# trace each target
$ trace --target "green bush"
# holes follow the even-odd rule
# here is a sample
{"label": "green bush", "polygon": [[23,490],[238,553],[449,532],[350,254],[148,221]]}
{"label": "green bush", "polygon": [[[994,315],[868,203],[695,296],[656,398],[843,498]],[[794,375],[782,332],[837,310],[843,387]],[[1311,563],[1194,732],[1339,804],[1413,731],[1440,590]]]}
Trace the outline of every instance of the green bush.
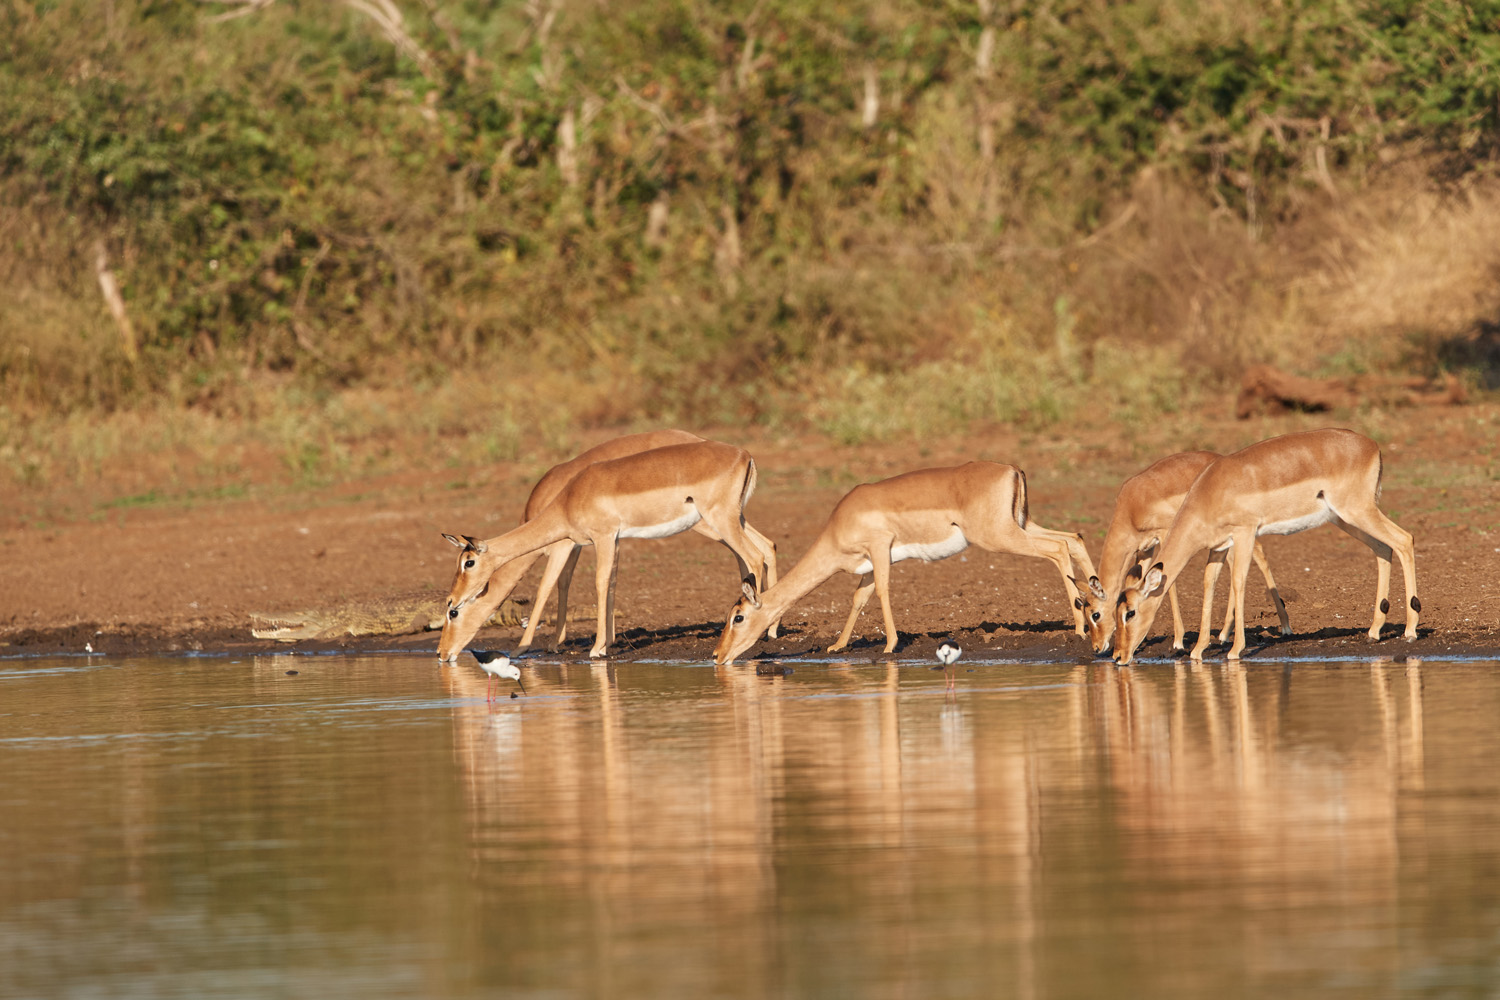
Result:
{"label": "green bush", "polygon": [[[0,381],[18,404],[46,409],[129,406],[150,395],[233,412],[234,372],[278,372],[326,388],[440,377],[459,366],[571,371],[595,383],[633,386],[618,403],[642,413],[764,417],[777,392],[850,369],[897,377],[922,353],[964,336],[976,284],[1007,283],[1018,352],[1050,344],[1065,252],[1016,260],[1014,246],[1065,247],[1103,222],[1144,167],[1164,170],[1256,225],[1277,220],[1329,169],[1357,176],[1385,146],[1414,143],[1440,153],[1449,173],[1487,168],[1496,152],[1500,62],[1500,4],[1384,1],[1261,5],[1191,0],[1000,5],[986,24],[976,3],[827,5],[806,0],[770,0],[743,11],[699,1],[538,8],[459,2],[405,5],[406,31],[429,58],[419,62],[349,5],[279,3],[227,20],[236,7],[121,0],[107,18],[82,0],[0,5],[0,202],[13,219],[0,246],[0,278],[25,292],[0,318]],[[142,363],[126,367],[93,283],[91,246],[102,239],[145,345]],[[1083,312],[1076,335],[1087,345],[1109,332]],[[991,75],[974,73],[984,32],[994,39]],[[861,120],[867,78],[880,102],[873,125]],[[661,238],[646,238],[664,205]]]}

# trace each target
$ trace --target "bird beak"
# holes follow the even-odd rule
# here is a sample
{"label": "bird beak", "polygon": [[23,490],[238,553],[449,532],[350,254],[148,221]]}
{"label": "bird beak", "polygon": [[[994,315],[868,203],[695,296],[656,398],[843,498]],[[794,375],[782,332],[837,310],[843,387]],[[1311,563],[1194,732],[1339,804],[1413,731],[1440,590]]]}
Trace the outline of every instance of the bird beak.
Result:
{"label": "bird beak", "polygon": [[520,688],[523,694],[527,694],[526,693],[524,686],[518,678],[517,683]]}

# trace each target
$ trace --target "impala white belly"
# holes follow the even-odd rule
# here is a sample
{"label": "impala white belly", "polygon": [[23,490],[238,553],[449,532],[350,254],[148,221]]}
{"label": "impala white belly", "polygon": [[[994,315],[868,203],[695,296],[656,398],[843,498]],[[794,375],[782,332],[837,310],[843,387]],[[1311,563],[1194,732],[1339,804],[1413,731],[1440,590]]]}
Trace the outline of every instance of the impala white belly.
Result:
{"label": "impala white belly", "polygon": [[1324,506],[1322,509],[1302,517],[1262,525],[1257,532],[1258,535],[1289,535],[1320,526],[1331,522],[1335,516],[1331,508]]}
{"label": "impala white belly", "polygon": [[[932,543],[908,543],[894,545],[891,550],[891,563],[895,563],[909,559],[919,559],[925,562],[942,560],[967,548],[969,543],[962,530],[955,526],[952,533],[945,539]],[[865,559],[853,570],[857,574],[862,575],[871,571],[873,567],[869,560]]]}
{"label": "impala white belly", "polygon": [[619,538],[632,538],[653,539],[669,537],[690,529],[701,520],[701,514],[695,506],[691,506],[680,516],[670,521],[657,524],[622,528],[619,533]]}

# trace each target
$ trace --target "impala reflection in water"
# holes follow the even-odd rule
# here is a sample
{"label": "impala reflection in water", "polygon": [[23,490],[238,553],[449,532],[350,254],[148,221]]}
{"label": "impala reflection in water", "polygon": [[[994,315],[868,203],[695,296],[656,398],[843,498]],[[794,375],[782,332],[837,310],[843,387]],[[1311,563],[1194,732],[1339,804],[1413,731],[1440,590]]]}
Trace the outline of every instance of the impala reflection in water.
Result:
{"label": "impala reflection in water", "polygon": [[345,995],[481,996],[502,993],[636,997],[1385,995],[1415,984],[1432,993],[1487,992],[1497,981],[1500,785],[1493,766],[1500,681],[1492,664],[988,664],[966,651],[953,693],[928,663],[801,663],[786,677],[691,665],[525,662],[528,697],[486,704],[481,671],[401,657],[307,659],[294,679],[276,657],[250,667],[176,660],[0,671],[7,714],[0,864],[0,995],[342,991]]}

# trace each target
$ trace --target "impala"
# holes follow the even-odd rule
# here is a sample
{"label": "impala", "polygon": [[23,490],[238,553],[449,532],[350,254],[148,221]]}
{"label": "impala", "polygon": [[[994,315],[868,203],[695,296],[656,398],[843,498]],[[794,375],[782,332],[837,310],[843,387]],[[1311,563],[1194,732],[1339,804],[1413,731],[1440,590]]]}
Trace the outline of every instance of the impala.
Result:
{"label": "impala", "polygon": [[[1089,577],[1086,588],[1080,587],[1080,606],[1094,651],[1100,655],[1108,651],[1115,628],[1114,605],[1124,587],[1125,576],[1132,567],[1152,559],[1195,478],[1220,455],[1204,450],[1169,455],[1127,480],[1119,490],[1101,554],[1099,569],[1101,576]],[[1291,635],[1287,612],[1268,565],[1262,545],[1256,541],[1252,554],[1261,572],[1278,615],[1282,635]],[[1175,583],[1168,590],[1173,618],[1174,650],[1184,650],[1184,628]],[[1212,594],[1211,573],[1215,578],[1227,550],[1211,553],[1209,565],[1205,569],[1205,594]],[[1225,619],[1219,635],[1220,642],[1228,640],[1232,624],[1232,606],[1226,606]],[[1200,634],[1210,628],[1209,604],[1205,602]]]}
{"label": "impala", "polygon": [[1092,576],[1092,564],[1077,534],[1050,530],[1029,521],[1025,476],[1017,467],[987,462],[972,462],[956,467],[915,471],[876,483],[857,486],[841,499],[806,554],[776,585],[760,593],[746,580],[742,598],[734,605],[715,651],[715,663],[726,664],[743,655],[790,606],[839,571],[859,576],[849,617],[829,653],[846,649],[856,620],[873,592],[880,597],[888,654],[899,640],[890,605],[889,576],[891,563],[913,558],[931,562],[951,556],[973,544],[989,551],[1013,553],[1048,559],[1058,568],[1068,592],[1078,635],[1085,632],[1072,581],[1074,562]]}
{"label": "impala", "polygon": [[[556,627],[548,649],[555,651],[566,638],[566,614],[571,581],[582,548],[565,538],[542,550],[538,550],[504,564],[494,571],[482,596],[464,606],[456,617],[450,609],[440,642],[439,660],[452,661],[511,592],[535,561],[545,553],[547,560],[533,605],[535,612],[529,617],[516,652],[523,652],[531,646],[545,606],[555,586],[557,593]],[[600,444],[549,470],[535,485],[525,505],[522,523],[535,519],[584,468],[597,463],[673,445],[703,442],[704,438],[683,430],[661,430],[623,436]],[[777,581],[775,543],[746,523],[744,528],[762,555],[768,584]],[[465,564],[473,559],[467,541],[448,534],[444,536],[461,549],[457,575],[466,573]],[[693,528],[709,537],[717,537],[701,523]]]}
{"label": "impala", "polygon": [[[485,594],[488,582],[497,569],[509,562],[567,540],[574,546],[595,545],[598,625],[590,657],[602,657],[614,637],[613,611],[618,545],[622,538],[666,538],[702,524],[703,533],[726,544],[736,556],[742,573],[759,588],[764,555],[747,534],[742,512],[757,483],[754,462],[745,450],[719,442],[700,441],[662,447],[584,467],[535,517],[509,532],[483,541],[466,536],[443,536],[461,548],[459,570],[449,600],[449,623],[459,620],[467,607]],[[458,649],[447,641],[446,630],[439,657],[452,660]]]}
{"label": "impala", "polygon": [[[1420,604],[1417,594],[1412,536],[1377,508],[1383,462],[1377,445],[1369,438],[1348,430],[1329,429],[1296,433],[1266,440],[1214,461],[1195,480],[1167,531],[1158,562],[1143,572],[1139,566],[1131,570],[1115,608],[1117,634],[1115,661],[1126,665],[1149,630],[1165,592],[1193,555],[1204,548],[1247,551],[1259,534],[1291,534],[1331,522],[1371,548],[1377,559],[1377,594],[1369,639],[1378,640],[1387,615],[1392,551],[1400,556],[1408,601],[1405,638],[1416,638]],[[1244,595],[1250,560],[1235,558],[1230,579],[1230,601],[1234,608],[1235,638],[1227,658],[1236,660],[1244,648]],[[1209,638],[1205,629],[1190,654],[1200,660]]]}

